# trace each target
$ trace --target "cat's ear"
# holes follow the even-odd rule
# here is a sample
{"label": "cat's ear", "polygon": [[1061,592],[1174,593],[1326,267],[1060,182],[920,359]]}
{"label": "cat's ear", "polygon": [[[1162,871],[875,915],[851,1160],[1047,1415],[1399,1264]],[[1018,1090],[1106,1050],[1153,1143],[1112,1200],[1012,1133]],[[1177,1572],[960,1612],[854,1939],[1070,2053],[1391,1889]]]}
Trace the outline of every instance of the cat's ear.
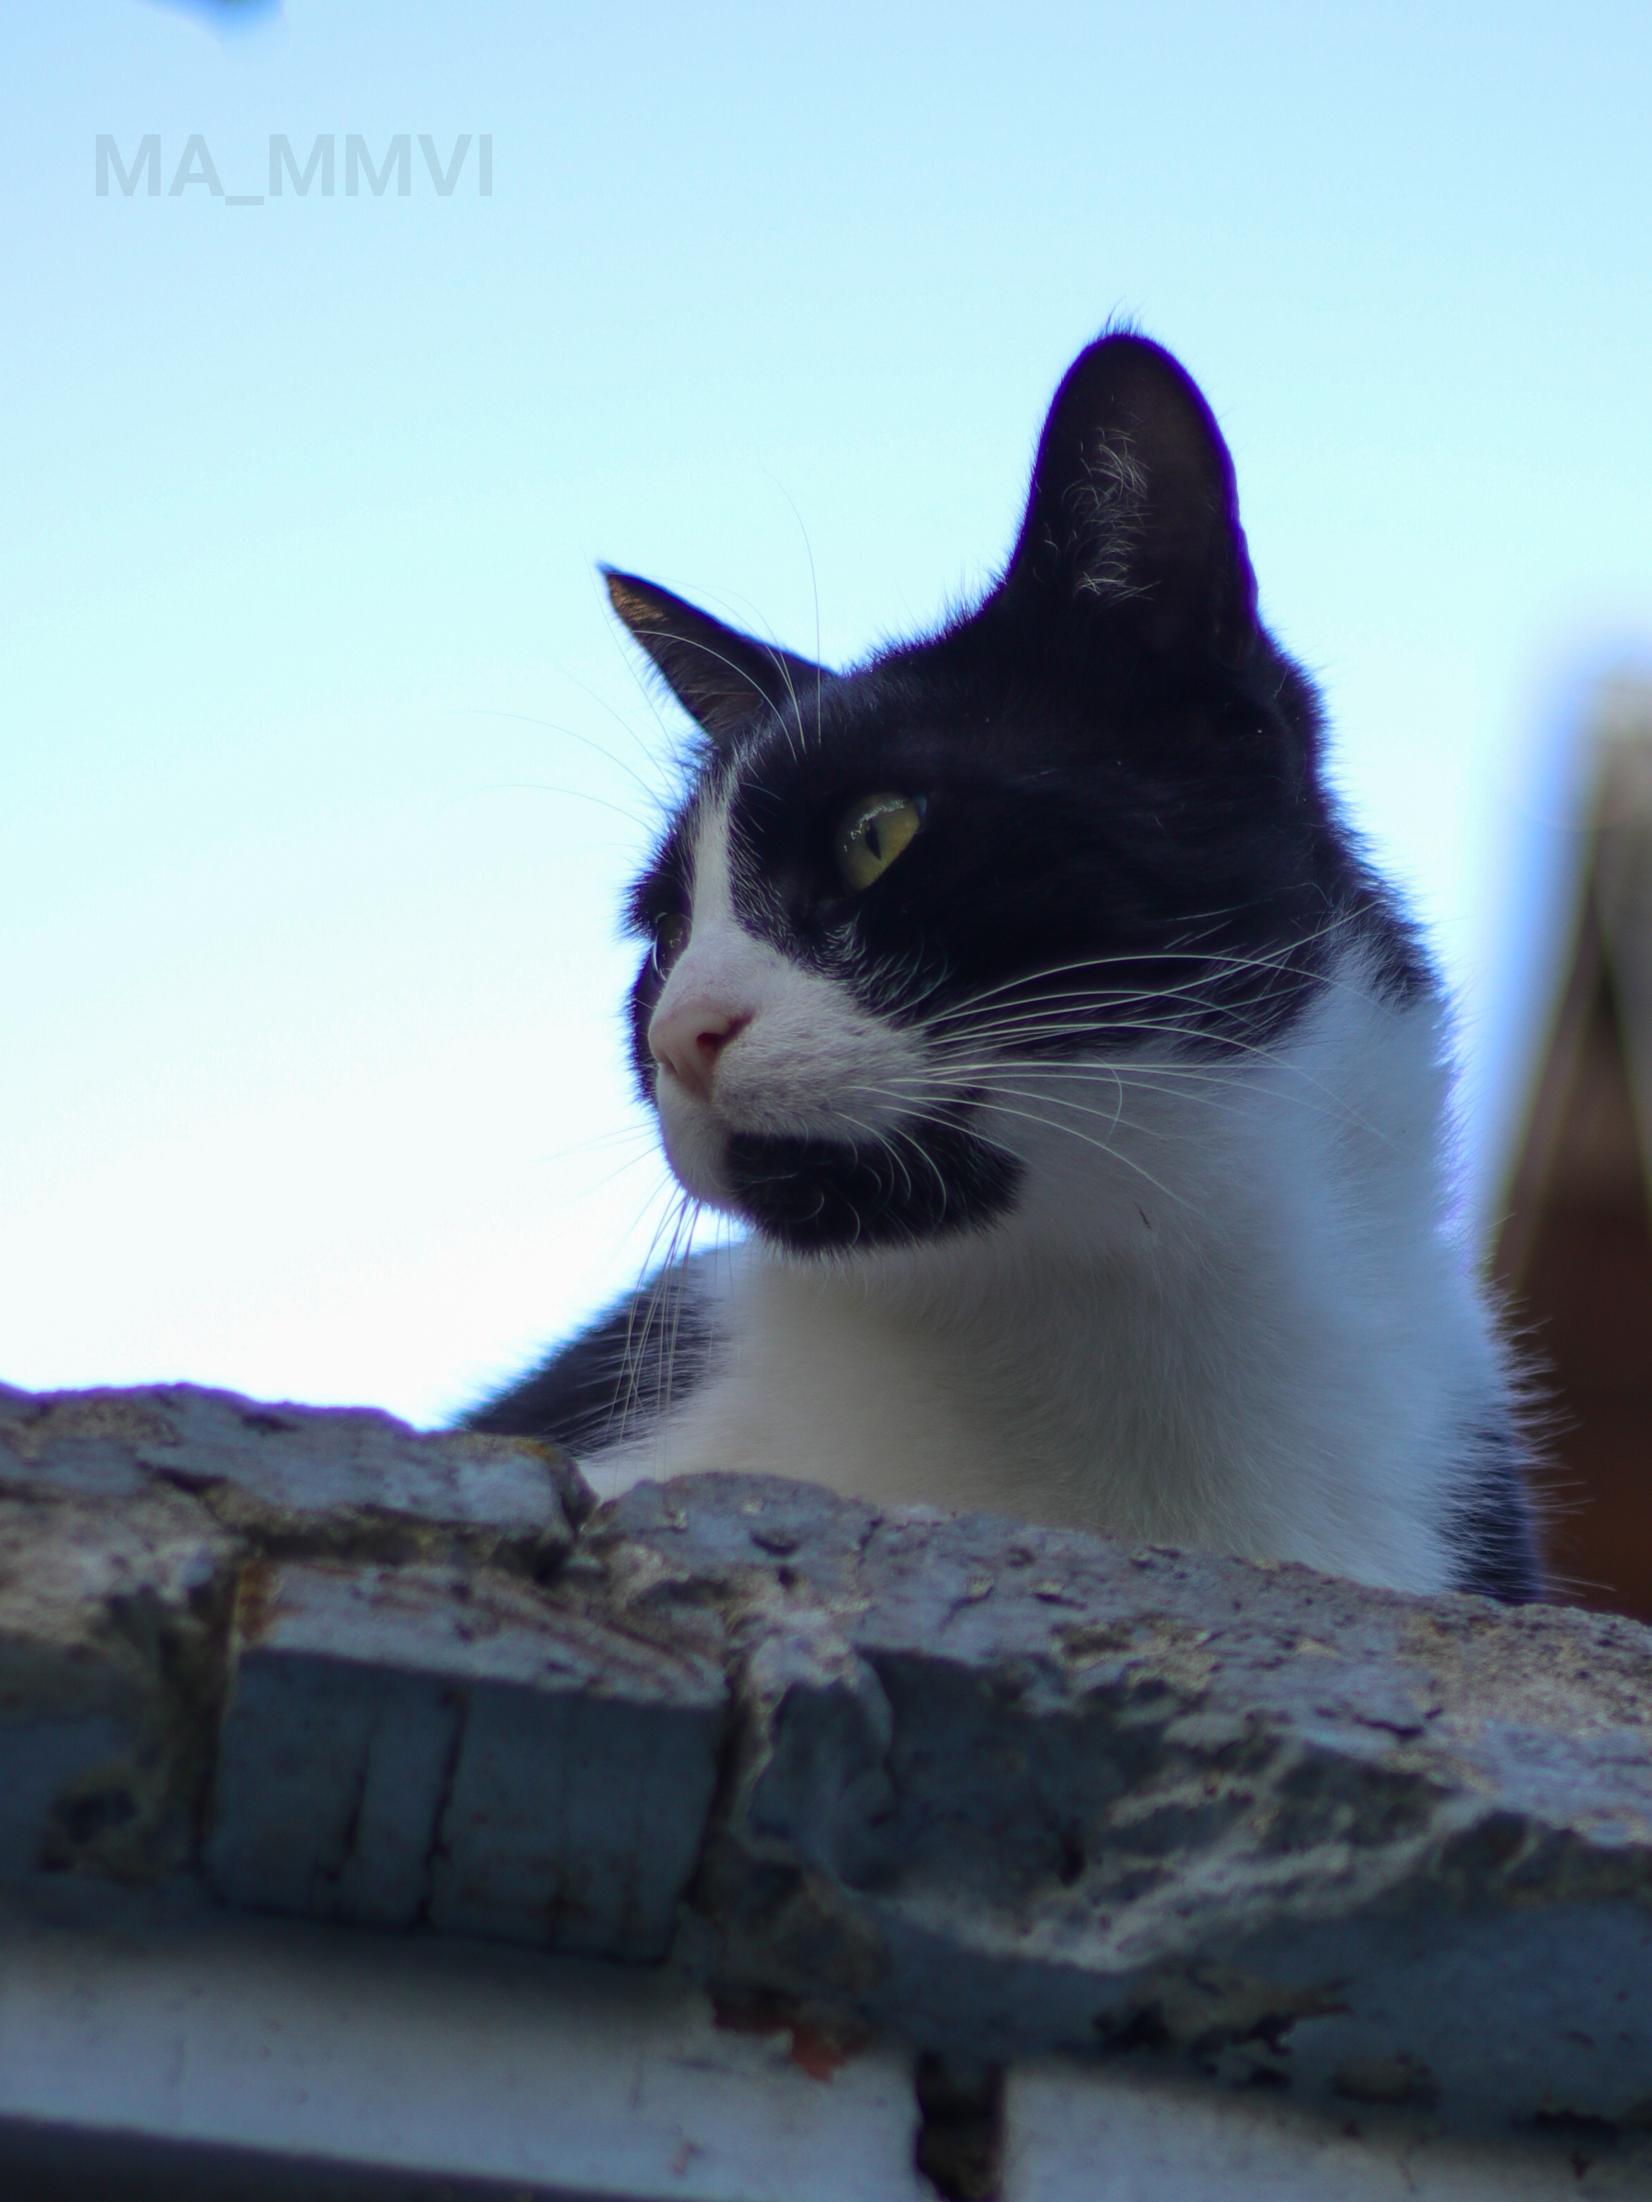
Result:
{"label": "cat's ear", "polygon": [[1168,352],[1145,338],[1121,333],[1101,338],[1078,357],[1056,393],[1039,443],[1026,515],[1003,585],[1006,598],[1056,603],[1070,618],[1106,608],[1154,651],[1195,651],[1230,665],[1243,661],[1256,637],[1256,587],[1239,518],[1232,460],[1209,407],[1191,378]]}
{"label": "cat's ear", "polygon": [[823,683],[834,678],[826,669],[728,626],[657,584],[604,566],[603,575],[614,611],[654,664],[677,699],[715,744],[725,742],[756,716],[788,706],[809,711]]}

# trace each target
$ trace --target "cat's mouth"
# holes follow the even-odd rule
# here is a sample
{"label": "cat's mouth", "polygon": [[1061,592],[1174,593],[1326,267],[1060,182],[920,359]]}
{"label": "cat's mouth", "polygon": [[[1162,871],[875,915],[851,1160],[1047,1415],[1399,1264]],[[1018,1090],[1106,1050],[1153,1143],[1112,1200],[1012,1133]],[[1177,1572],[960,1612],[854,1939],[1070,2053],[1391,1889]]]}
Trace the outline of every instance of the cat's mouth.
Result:
{"label": "cat's mouth", "polygon": [[920,1135],[895,1130],[875,1140],[848,1142],[817,1137],[736,1132],[727,1137],[722,1169],[735,1207],[762,1235],[796,1253],[845,1252],[858,1248],[913,1242],[950,1232],[980,1228],[1008,1211],[1015,1199],[1022,1166],[999,1147],[958,1125],[930,1123]]}

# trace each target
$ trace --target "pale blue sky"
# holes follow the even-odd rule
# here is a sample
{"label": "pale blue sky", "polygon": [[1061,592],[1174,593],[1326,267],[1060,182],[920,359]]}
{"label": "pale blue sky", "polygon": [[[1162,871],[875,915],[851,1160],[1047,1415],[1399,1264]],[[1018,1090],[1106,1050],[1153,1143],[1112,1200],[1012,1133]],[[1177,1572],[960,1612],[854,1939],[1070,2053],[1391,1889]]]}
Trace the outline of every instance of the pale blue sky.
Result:
{"label": "pale blue sky", "polygon": [[[776,9],[295,0],[235,38],[147,0],[59,0],[0,18],[4,291],[4,742],[0,779],[0,1377],[42,1385],[184,1377],[434,1417],[638,1274],[662,1182],[622,1071],[613,913],[672,748],[607,625],[592,563],[609,557],[813,649],[842,659],[980,586],[1007,547],[1042,409],[1070,355],[1115,311],[1171,344],[1202,380],[1232,440],[1266,611],[1327,686],[1350,809],[1411,890],[1463,996],[1471,1152],[1483,1179],[1516,1091],[1519,1009],[1567,845],[1568,739],[1596,678],[1652,659],[1652,20],[1639,5],[1218,5]],[[305,155],[317,133],[337,134],[334,194],[229,204],[265,190],[272,133]],[[160,138],[161,192],[95,190],[98,135]],[[348,135],[379,160],[398,131],[413,137],[408,195],[345,191]],[[425,132],[442,167],[472,134],[444,198],[417,147]]]}

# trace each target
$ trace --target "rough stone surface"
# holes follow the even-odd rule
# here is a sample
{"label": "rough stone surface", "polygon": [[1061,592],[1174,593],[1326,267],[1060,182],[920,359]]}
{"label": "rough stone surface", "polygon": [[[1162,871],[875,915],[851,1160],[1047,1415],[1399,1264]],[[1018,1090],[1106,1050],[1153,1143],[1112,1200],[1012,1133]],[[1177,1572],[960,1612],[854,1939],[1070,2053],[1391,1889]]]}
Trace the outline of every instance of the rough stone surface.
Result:
{"label": "rough stone surface", "polygon": [[24,1494],[0,1488],[0,1878],[79,1866],[120,1878],[152,1878],[188,1858],[224,1680],[223,1622],[229,1589],[229,1543],[191,1502],[163,1486],[139,1489],[116,1509],[74,1491]]}
{"label": "rough stone surface", "polygon": [[683,1642],[661,1643],[505,1575],[331,1564],[263,1569],[239,1604],[233,1647],[236,1683],[222,1736],[206,1865],[216,1888],[232,1901],[315,1916],[405,1926],[426,1918],[436,1927],[629,1959],[663,1959],[710,1810],[727,1692],[721,1666]]}
{"label": "rough stone surface", "polygon": [[1300,1570],[1128,1547],[984,1517],[886,1514],[783,1480],[710,1476],[639,1489],[593,1515],[565,1463],[500,1441],[415,1437],[378,1417],[307,1415],[173,1389],[0,1406],[0,1872],[15,1883],[153,1875],[246,1907],[452,1932],[688,1966],[732,2019],[899,2037],[974,2068],[1063,2052],[1115,2073],[1177,2071],[1366,2119],[1633,2137],[1652,2127],[1652,1632],[1608,1616],[1376,1593]]}
{"label": "rough stone surface", "polygon": [[592,1500],[567,1458],[554,1448],[470,1433],[425,1436],[376,1409],[332,1410],[254,1402],[231,1393],[181,1385],[34,1396],[0,1384],[0,1487],[40,1485],[93,1498],[129,1498],[158,1484],[195,1494],[214,1519],[257,1540],[260,1550],[402,1561],[462,1556],[541,1575],[561,1562]]}
{"label": "rough stone surface", "polygon": [[1450,2101],[1459,2114],[1652,2121],[1652,1631],[1611,1616],[1372,1592],[1301,1569],[1126,1547],[982,1517],[875,1514],[794,1484],[712,1477],[635,1491],[596,1519],[587,1543],[648,1606],[717,1604],[728,1615],[743,1710],[739,1772],[702,1870],[700,1960],[723,1989],[841,1998],[871,2023],[977,2055],[1009,2057],[1034,2045],[1115,2053],[1175,2047],[1210,2074],[1360,2100]]}

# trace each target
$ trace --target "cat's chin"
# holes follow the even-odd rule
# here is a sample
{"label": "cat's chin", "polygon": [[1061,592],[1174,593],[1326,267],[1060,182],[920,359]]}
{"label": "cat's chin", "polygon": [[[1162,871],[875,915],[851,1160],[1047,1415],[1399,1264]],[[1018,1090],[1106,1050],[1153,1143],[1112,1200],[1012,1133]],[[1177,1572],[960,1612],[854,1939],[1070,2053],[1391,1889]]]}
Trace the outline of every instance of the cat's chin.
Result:
{"label": "cat's chin", "polygon": [[772,1243],[796,1254],[830,1253],[913,1242],[986,1226],[1013,1208],[1022,1172],[1018,1162],[998,1147],[960,1127],[930,1125],[921,1139],[894,1131],[883,1140],[851,1143],[814,1137],[737,1132],[728,1136],[720,1174],[729,1188],[728,1205]]}

